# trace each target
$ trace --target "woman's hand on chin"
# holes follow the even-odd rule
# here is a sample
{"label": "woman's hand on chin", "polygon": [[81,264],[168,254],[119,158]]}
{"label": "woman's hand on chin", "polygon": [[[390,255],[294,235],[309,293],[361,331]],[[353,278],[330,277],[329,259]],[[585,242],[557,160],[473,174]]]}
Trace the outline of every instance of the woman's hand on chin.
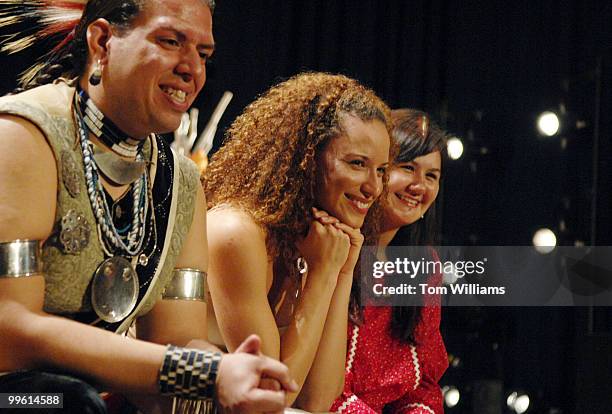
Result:
{"label": "woman's hand on chin", "polygon": [[339,222],[333,225],[344,233],[350,238],[350,247],[347,259],[340,272],[340,276],[344,275],[352,279],[355,266],[359,258],[360,251],[364,241],[364,237],[360,230],[349,226],[343,223]]}
{"label": "woman's hand on chin", "polygon": [[331,225],[340,230],[348,236],[350,241],[350,247],[347,259],[340,270],[340,274],[349,276],[352,278],[354,268],[358,260],[360,251],[364,241],[364,237],[358,228],[356,229],[343,223],[336,218],[328,214],[326,211],[313,208],[313,214],[316,220],[325,225]]}
{"label": "woman's hand on chin", "polygon": [[309,266],[309,274],[314,269],[319,269],[328,271],[337,275],[340,271],[346,262],[351,244],[349,236],[340,229],[336,227],[338,220],[330,216],[325,213],[325,217],[321,215],[311,222],[307,237],[297,243],[297,247]]}

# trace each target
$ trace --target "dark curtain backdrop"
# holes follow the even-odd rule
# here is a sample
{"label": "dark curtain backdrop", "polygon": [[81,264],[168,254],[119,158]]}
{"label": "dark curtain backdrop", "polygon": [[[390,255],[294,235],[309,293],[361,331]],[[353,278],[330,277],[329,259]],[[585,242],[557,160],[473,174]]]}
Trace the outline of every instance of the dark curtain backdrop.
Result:
{"label": "dark curtain backdrop", "polygon": [[[222,131],[249,102],[273,84],[304,70],[339,72],[355,77],[375,90],[393,107],[416,107],[430,112],[442,124],[465,141],[466,153],[461,160],[449,164],[445,176],[444,239],[446,243],[529,244],[535,229],[545,226],[558,230],[560,221],[564,219],[566,230],[561,236],[567,245],[575,240],[590,242],[593,126],[595,87],[593,76],[598,58],[610,55],[612,5],[608,2],[558,1],[398,1],[394,0],[338,1],[255,1],[219,2],[215,17],[215,33],[219,48],[210,69],[210,80],[202,97],[202,105],[212,107],[226,88],[236,94],[223,120],[216,142],[221,143]],[[577,133],[566,129],[564,138],[539,139],[535,129],[536,116],[541,110],[558,108],[561,103],[587,121],[587,128]],[[608,193],[610,169],[600,170],[600,192]],[[610,230],[610,224],[604,205],[598,219]],[[605,164],[607,153],[601,150],[599,164]],[[602,243],[611,238],[603,231],[598,240]],[[610,125],[606,113],[601,122]],[[609,209],[611,200],[601,197]]]}
{"label": "dark curtain backdrop", "polygon": [[[215,147],[220,146],[224,130],[251,100],[277,82],[304,70],[338,72],[353,76],[379,93],[393,107],[416,107],[429,112],[445,127],[465,142],[464,158],[447,164],[441,198],[443,205],[443,236],[445,244],[529,245],[535,229],[546,226],[558,233],[559,244],[590,243],[611,244],[611,172],[612,3],[608,1],[553,0],[481,1],[329,0],[293,1],[283,0],[218,0],[214,28],[218,49],[209,68],[209,80],[197,104],[202,108],[201,129],[225,89],[236,94],[220,124]],[[610,386],[612,321],[609,309],[469,309],[445,309],[443,330],[449,351],[463,361],[447,373],[445,383],[456,382],[465,396],[455,412],[490,412],[473,396],[471,411],[466,400],[473,380],[499,379],[507,389],[520,386],[530,392],[534,413],[612,413],[612,391]],[[534,127],[537,114],[544,109],[558,109],[563,104],[572,120],[565,123],[560,137],[539,138]],[[12,89],[16,75],[39,50],[0,59],[2,92]],[[585,128],[575,129],[575,120],[585,121]]]}

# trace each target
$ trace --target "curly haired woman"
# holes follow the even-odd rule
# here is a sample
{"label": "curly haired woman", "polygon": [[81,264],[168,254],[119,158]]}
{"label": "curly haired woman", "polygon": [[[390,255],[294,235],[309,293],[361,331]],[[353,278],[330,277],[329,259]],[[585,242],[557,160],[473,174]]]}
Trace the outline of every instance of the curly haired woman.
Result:
{"label": "curly haired woman", "polygon": [[229,129],[227,142],[213,158],[206,172],[204,185],[209,201],[208,239],[210,252],[209,285],[218,331],[210,333],[210,339],[232,350],[252,332],[261,336],[263,353],[284,362],[300,386],[300,393],[288,394],[289,402],[309,411],[327,411],[343,387],[348,308],[354,269],[363,240],[360,229],[368,212],[383,189],[390,145],[388,108],[373,92],[348,77],[321,73],[306,73],[294,77],[274,87],[250,105]]}

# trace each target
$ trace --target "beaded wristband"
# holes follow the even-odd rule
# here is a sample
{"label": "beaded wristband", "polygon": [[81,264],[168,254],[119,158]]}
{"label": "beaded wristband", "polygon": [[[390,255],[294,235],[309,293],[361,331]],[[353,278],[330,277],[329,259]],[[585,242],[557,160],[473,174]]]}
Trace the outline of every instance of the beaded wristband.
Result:
{"label": "beaded wristband", "polygon": [[159,377],[159,384],[161,395],[178,397],[193,400],[213,400],[215,393],[215,386],[217,373],[222,354],[218,352],[213,352],[194,349],[177,347],[172,345],[168,345],[165,353],[163,362],[160,368]]}

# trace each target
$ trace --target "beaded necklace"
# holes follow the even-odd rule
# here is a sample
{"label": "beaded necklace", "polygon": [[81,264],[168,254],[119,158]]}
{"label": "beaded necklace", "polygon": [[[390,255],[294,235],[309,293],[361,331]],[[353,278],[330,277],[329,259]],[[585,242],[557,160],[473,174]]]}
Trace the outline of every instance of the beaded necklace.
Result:
{"label": "beaded necklace", "polygon": [[82,115],[83,120],[89,131],[105,144],[105,145],[118,154],[128,157],[136,157],[141,151],[144,141],[135,140],[127,135],[100,111],[85,91],[78,88],[76,101]]}
{"label": "beaded necklace", "polygon": [[[113,256],[113,252],[118,250],[125,255],[133,257],[138,255],[142,250],[145,237],[145,223],[149,206],[149,184],[147,168],[141,177],[132,185],[133,205],[131,230],[123,237],[115,226],[112,217],[111,210],[107,202],[102,185],[99,179],[99,171],[92,154],[92,145],[88,137],[88,131],[95,133],[88,128],[86,117],[80,110],[83,106],[83,97],[88,98],[82,90],[83,94],[75,94],[75,116],[77,123],[84,165],[88,196],[97,222],[104,252],[109,256]],[[135,155],[138,162],[143,160],[142,154],[139,150]],[[104,133],[99,138],[104,142],[109,141],[104,139]],[[85,106],[89,107],[86,101]],[[135,148],[142,148],[141,145]]]}

